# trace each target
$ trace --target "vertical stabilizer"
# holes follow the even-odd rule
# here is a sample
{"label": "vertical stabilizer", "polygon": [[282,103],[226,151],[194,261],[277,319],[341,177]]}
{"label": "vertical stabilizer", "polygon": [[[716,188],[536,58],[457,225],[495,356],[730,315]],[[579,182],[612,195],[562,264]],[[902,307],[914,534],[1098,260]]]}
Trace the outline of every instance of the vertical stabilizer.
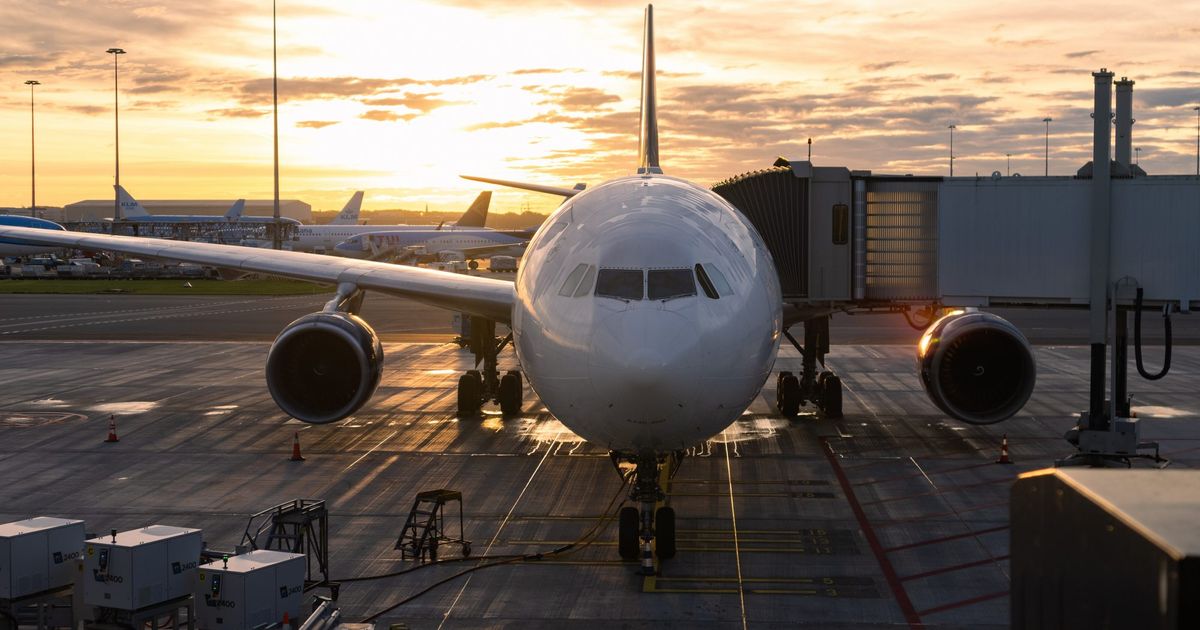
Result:
{"label": "vertical stabilizer", "polygon": [[467,210],[460,218],[455,225],[459,227],[485,227],[491,199],[492,191],[482,191]]}
{"label": "vertical stabilizer", "polygon": [[341,211],[329,224],[332,225],[356,225],[359,220],[360,211],[364,193],[363,191],[356,191],[345,205]]}
{"label": "vertical stabilizer", "polygon": [[648,4],[645,15],[644,40],[644,54],[642,74],[642,83],[638,174],[662,173],[659,163],[655,76],[655,59],[653,41],[653,6]]}
{"label": "vertical stabilizer", "polygon": [[229,209],[225,214],[225,218],[230,221],[236,221],[240,219],[244,211],[245,199],[238,199]]}
{"label": "vertical stabilizer", "polygon": [[151,217],[150,213],[120,185],[116,185],[117,194],[121,212],[120,216],[124,219],[133,219]]}

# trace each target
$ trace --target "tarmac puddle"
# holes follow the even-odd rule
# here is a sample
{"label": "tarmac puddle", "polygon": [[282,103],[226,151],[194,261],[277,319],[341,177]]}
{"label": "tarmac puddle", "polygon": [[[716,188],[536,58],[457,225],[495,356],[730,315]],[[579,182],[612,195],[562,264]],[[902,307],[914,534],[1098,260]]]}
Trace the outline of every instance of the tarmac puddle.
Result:
{"label": "tarmac puddle", "polygon": [[106,403],[89,408],[93,411],[101,413],[118,415],[135,415],[149,412],[158,407],[160,403],[153,401],[130,401],[126,402],[122,402]]}
{"label": "tarmac puddle", "polygon": [[239,405],[221,405],[212,407],[210,411],[205,412],[203,416],[217,416],[230,413],[239,408]]}

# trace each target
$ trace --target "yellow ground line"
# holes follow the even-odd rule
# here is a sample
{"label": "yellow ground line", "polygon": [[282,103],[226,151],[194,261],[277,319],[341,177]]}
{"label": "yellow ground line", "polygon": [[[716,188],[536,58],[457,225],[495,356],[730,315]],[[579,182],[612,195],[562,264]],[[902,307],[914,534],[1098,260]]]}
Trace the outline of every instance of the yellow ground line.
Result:
{"label": "yellow ground line", "polygon": [[[801,497],[795,497],[794,493],[771,492],[747,492],[736,495],[739,497],[764,498],[803,498]],[[690,492],[677,492],[672,495],[678,497],[728,497],[728,492],[722,493]]]}
{"label": "yellow ground line", "polygon": [[818,590],[806,589],[752,589],[750,592],[754,594],[770,594],[785,595],[789,594],[796,595],[814,595],[818,594]]}
{"label": "yellow ground line", "polygon": [[[766,583],[783,583],[806,584],[815,584],[823,580],[822,578],[783,578],[756,577],[752,578],[743,578],[743,582]],[[662,576],[658,581],[668,582],[737,582],[736,576],[723,577],[703,577],[699,576],[689,577]]]}

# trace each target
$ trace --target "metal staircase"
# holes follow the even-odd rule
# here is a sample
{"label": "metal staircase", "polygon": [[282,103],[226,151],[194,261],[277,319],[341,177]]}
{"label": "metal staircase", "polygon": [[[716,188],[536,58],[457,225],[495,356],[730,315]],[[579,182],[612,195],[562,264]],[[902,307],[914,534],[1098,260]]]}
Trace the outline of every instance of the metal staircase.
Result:
{"label": "metal staircase", "polygon": [[[462,503],[461,492],[443,489],[418,493],[406,521],[403,529],[395,544],[395,549],[402,551],[402,559],[410,558],[433,562],[437,562],[439,545],[448,544],[460,544],[463,557],[470,557],[472,543],[464,538]],[[457,501],[459,526],[457,538],[450,537],[446,532],[444,510],[447,502]]]}

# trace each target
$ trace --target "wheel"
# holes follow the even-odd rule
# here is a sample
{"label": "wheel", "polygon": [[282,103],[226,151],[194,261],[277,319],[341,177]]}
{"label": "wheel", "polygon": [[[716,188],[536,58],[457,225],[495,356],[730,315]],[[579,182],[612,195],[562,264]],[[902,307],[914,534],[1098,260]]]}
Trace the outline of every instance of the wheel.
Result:
{"label": "wheel", "polygon": [[478,372],[472,371],[460,376],[457,393],[458,417],[471,417],[477,415],[481,407],[482,389],[482,382]]}
{"label": "wheel", "polygon": [[498,400],[503,414],[507,416],[520,415],[523,401],[523,386],[521,377],[519,373],[514,371],[510,371],[501,378],[498,395]]}
{"label": "wheel", "polygon": [[462,557],[466,558],[470,557],[471,553],[471,544],[469,542],[462,544]]}
{"label": "wheel", "polygon": [[842,406],[843,399],[842,384],[839,376],[833,373],[828,373],[822,381],[821,392],[822,405],[821,407],[825,417],[835,419],[843,417]]}
{"label": "wheel", "polygon": [[477,260],[471,260],[468,264],[469,269],[473,271],[478,269],[479,268],[479,264]]}
{"label": "wheel", "polygon": [[676,554],[676,544],[675,513],[672,507],[661,507],[656,512],[655,524],[656,542],[656,553],[659,559],[664,560],[673,558]]}
{"label": "wheel", "polygon": [[780,412],[787,417],[793,417],[797,415],[800,407],[801,393],[801,389],[799,379],[795,376],[789,373],[779,379],[779,388],[777,394],[777,405]]}
{"label": "wheel", "polygon": [[639,537],[640,521],[638,509],[634,507],[625,507],[620,510],[619,517],[619,533],[618,548],[620,556],[627,560],[637,560],[639,556]]}

